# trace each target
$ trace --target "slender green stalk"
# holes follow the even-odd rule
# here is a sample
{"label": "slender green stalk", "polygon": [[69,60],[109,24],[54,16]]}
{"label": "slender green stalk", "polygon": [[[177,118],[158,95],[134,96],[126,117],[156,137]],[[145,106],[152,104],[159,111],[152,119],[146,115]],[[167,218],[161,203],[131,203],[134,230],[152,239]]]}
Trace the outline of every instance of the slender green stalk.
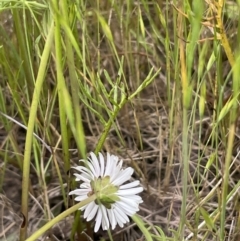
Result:
{"label": "slender green stalk", "polygon": [[[73,112],[75,117],[76,137],[76,142],[81,155],[84,158],[86,158],[86,148],[85,139],[82,121],[80,108],[79,107],[79,101],[78,92],[79,88],[78,81],[76,73],[76,68],[75,64],[73,48],[71,44],[70,37],[69,37],[66,32],[66,39],[65,37],[66,46],[67,66],[68,64],[69,71],[71,90],[73,106]],[[68,4],[66,0],[62,0],[61,3],[62,3],[62,7],[61,9],[63,13],[64,19],[67,25],[70,27],[69,17],[68,8]]]}
{"label": "slender green stalk", "polygon": [[110,129],[119,111],[124,105],[127,101],[126,98],[124,98],[119,105],[115,110],[111,117],[106,124],[102,134],[99,140],[98,141],[97,145],[95,149],[95,153],[97,153],[101,150],[104,143],[106,139]]}
{"label": "slender green stalk", "polygon": [[[72,228],[70,236],[70,240],[72,241],[76,240],[74,238],[76,233],[79,233],[77,232],[81,233],[82,231],[81,223],[82,225],[81,219],[81,215],[80,217],[81,212],[80,210],[76,212],[74,217],[74,221],[72,225]],[[80,229],[79,227],[80,225]]]}
{"label": "slender green stalk", "polygon": [[147,241],[153,241],[152,237],[150,233],[147,228],[146,228],[144,223],[141,218],[137,215],[136,214],[131,217],[132,219],[137,225],[144,235]]}
{"label": "slender green stalk", "polygon": [[225,240],[225,231],[226,213],[226,208],[228,191],[229,179],[229,169],[231,162],[232,158],[232,154],[233,146],[235,135],[235,123],[232,123],[229,130],[228,143],[227,149],[226,158],[223,176],[222,201],[221,209],[220,228],[220,240],[223,241]]}
{"label": "slender green stalk", "polygon": [[232,108],[230,111],[230,116],[228,140],[227,146],[225,163],[223,176],[222,195],[221,215],[220,224],[220,240],[223,241],[225,240],[225,236],[226,216],[226,209],[228,192],[229,180],[230,165],[232,161],[233,149],[234,142],[235,138],[236,122],[237,117],[238,119],[239,111],[239,86],[240,88],[239,78],[240,72],[239,67],[240,61],[240,57],[238,57],[236,62],[234,66],[233,67],[233,87],[232,85],[233,93],[232,101],[233,103]]}
{"label": "slender green stalk", "polygon": [[183,123],[182,130],[183,128],[182,139],[182,144],[183,142],[182,150],[182,154],[183,162],[182,167],[183,165],[182,176],[182,199],[181,212],[181,216],[180,229],[179,234],[181,238],[180,240],[182,240],[183,235],[184,231],[184,226],[186,222],[186,210],[187,202],[188,182],[188,173],[189,167],[188,148],[188,123],[187,110],[185,107],[183,110]]}
{"label": "slender green stalk", "polygon": [[[182,240],[184,235],[184,229],[186,222],[186,209],[187,199],[188,167],[188,123],[187,112],[189,105],[190,100],[188,91],[189,85],[187,77],[187,72],[185,54],[185,45],[183,41],[180,41],[180,51],[181,73],[182,88],[183,92],[182,97],[183,107],[183,111],[182,116],[183,114],[182,135],[182,144],[183,142],[182,151],[182,194],[181,215],[181,219],[179,227],[179,240]],[[183,28],[184,22],[181,16],[179,16],[179,34],[183,39]]]}
{"label": "slender green stalk", "polygon": [[23,65],[26,81],[28,85],[28,89],[30,90],[29,94],[33,88],[34,81],[33,80],[33,74],[32,74],[30,61],[28,56],[29,56],[26,44],[26,37],[25,39],[24,34],[23,27],[22,29],[23,24],[19,15],[19,9],[15,8],[12,9],[13,13],[14,21],[16,32],[17,37],[19,45],[20,51],[23,61]]}
{"label": "slender green stalk", "polygon": [[61,38],[60,19],[59,21],[60,16],[58,10],[58,1],[54,0],[53,3],[54,8],[55,30],[55,44],[56,58],[57,80],[58,97],[59,103],[59,111],[60,123],[62,140],[63,152],[64,168],[66,173],[70,168],[70,163],[68,137],[67,125],[66,120],[65,99],[64,95],[64,91],[66,91],[66,87],[64,78],[63,74],[62,59],[62,51]]}
{"label": "slender green stalk", "polygon": [[34,90],[32,102],[29,116],[27,132],[25,144],[25,148],[23,166],[22,189],[22,202],[21,211],[24,218],[24,221],[21,227],[20,232],[20,241],[24,241],[26,239],[28,222],[28,196],[29,182],[30,180],[29,175],[30,169],[30,165],[31,159],[30,161],[31,154],[33,134],[35,122],[36,115],[39,101],[41,88],[44,80],[46,67],[47,65],[53,40],[53,25],[52,23],[46,42],[42,56],[35,87]]}
{"label": "slender green stalk", "polygon": [[78,203],[70,208],[63,212],[53,219],[49,221],[28,238],[27,237],[26,241],[34,241],[42,235],[54,225],[56,224],[65,218],[72,213],[76,211],[80,208],[95,200],[96,199],[96,195],[95,194],[93,195],[79,203]]}
{"label": "slender green stalk", "polygon": [[[82,121],[81,115],[81,111],[79,107],[79,99],[78,95],[79,91],[78,79],[77,78],[73,47],[71,43],[71,36],[68,35],[68,31],[65,34],[66,49],[67,63],[69,71],[70,83],[71,89],[73,113],[72,112],[74,119],[73,128],[75,129],[74,134],[75,139],[78,149],[79,153],[82,158],[86,159],[86,148],[84,131]],[[71,24],[69,18],[69,8],[68,4],[66,0],[62,0],[61,5],[60,12],[63,13],[63,18],[65,22],[65,23],[69,28],[70,30]],[[79,226],[79,222],[81,222],[80,217],[76,217],[74,222],[71,236],[74,236],[75,231]],[[85,60],[85,56],[83,56],[83,60]],[[78,213],[75,215],[79,215],[79,211]],[[71,240],[73,240],[73,237],[71,237]]]}

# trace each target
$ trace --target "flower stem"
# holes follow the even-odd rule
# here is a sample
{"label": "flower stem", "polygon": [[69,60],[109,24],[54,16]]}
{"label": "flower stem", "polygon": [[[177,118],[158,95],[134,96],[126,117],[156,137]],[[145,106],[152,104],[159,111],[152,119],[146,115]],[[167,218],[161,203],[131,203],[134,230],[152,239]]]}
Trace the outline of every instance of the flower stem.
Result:
{"label": "flower stem", "polygon": [[76,211],[80,208],[93,201],[96,199],[96,195],[95,194],[93,195],[79,203],[78,203],[65,211],[64,212],[60,214],[56,217],[48,222],[34,233],[28,238],[27,237],[26,241],[34,241],[42,235],[54,225],[65,218],[66,217],[72,213]]}

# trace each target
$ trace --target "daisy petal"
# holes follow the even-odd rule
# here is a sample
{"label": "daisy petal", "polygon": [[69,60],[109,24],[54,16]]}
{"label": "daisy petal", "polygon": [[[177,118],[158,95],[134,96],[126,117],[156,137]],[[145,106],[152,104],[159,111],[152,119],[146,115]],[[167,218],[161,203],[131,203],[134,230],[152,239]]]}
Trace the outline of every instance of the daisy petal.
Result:
{"label": "daisy petal", "polygon": [[120,173],[116,179],[112,182],[113,184],[114,185],[119,186],[131,178],[131,174],[132,175],[134,171],[133,168],[129,167],[127,168]]}
{"label": "daisy petal", "polygon": [[141,183],[139,181],[136,181],[123,185],[120,186],[120,189],[127,189],[135,187],[139,185]]}
{"label": "daisy petal", "polygon": [[104,173],[104,166],[105,168],[104,162],[104,158],[102,154],[103,153],[99,153],[100,167],[100,176],[103,177]]}
{"label": "daisy petal", "polygon": [[[92,203],[94,204],[90,207],[89,208],[89,212],[90,213],[86,214],[87,210],[87,207],[85,212],[84,215],[84,219],[85,217],[87,221],[89,221],[93,219],[96,214],[98,210],[99,206],[95,204],[95,202]],[[90,206],[89,204],[88,206]]]}
{"label": "daisy petal", "polygon": [[141,187],[136,187],[138,188],[134,188],[128,189],[118,190],[117,194],[121,196],[121,195],[125,196],[123,195],[130,195],[137,194],[143,191],[143,188]]}
{"label": "daisy petal", "polygon": [[99,162],[96,156],[92,151],[90,154],[92,159],[91,160],[93,161],[91,161],[93,165],[96,175],[96,177],[99,177],[101,173],[100,172]]}
{"label": "daisy petal", "polygon": [[98,208],[97,216],[96,217],[96,221],[94,229],[94,232],[97,232],[99,230],[102,219],[102,212],[100,208]]}

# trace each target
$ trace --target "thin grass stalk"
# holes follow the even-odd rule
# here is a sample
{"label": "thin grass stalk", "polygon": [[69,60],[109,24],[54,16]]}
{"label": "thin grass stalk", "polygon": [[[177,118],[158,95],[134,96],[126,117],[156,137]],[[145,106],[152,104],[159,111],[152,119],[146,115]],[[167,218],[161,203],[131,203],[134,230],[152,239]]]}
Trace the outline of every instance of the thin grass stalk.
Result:
{"label": "thin grass stalk", "polygon": [[[214,96],[216,97],[214,103],[214,110],[213,117],[216,118],[216,119],[213,119],[213,123],[215,123],[223,107],[224,99],[224,95],[223,88],[224,90],[223,84],[224,82],[223,77],[223,73],[222,52],[222,48],[221,44],[217,44],[215,52],[217,57],[216,66],[216,77],[214,85]],[[223,120],[218,123],[214,129],[214,136],[213,140],[212,145],[215,149],[216,153],[218,151],[219,147],[219,137],[220,135],[220,139],[224,146],[227,146],[228,127],[229,123],[229,115],[226,115],[223,119]],[[220,163],[216,162],[216,170],[218,173],[219,167],[220,169],[219,164]]]}
{"label": "thin grass stalk", "polygon": [[[188,170],[188,130],[187,101],[187,89],[188,87],[187,74],[185,58],[185,44],[181,39],[180,41],[180,57],[181,69],[182,87],[183,95],[182,93],[183,109],[182,116],[183,120],[182,127],[182,194],[181,215],[181,219],[179,227],[178,236],[179,240],[183,240],[185,223],[186,223],[186,212],[187,198]],[[184,23],[183,19],[181,15],[180,14],[178,19],[179,25],[179,37],[180,35],[182,40],[183,38],[183,27]]]}
{"label": "thin grass stalk", "polygon": [[[3,188],[5,173],[8,161],[7,151],[5,152],[4,155],[3,159],[4,159],[3,163],[4,163],[0,171],[0,193],[3,193]],[[7,141],[6,146],[6,151],[7,149],[8,151],[9,145],[9,141]]]}
{"label": "thin grass stalk", "polygon": [[[180,14],[179,21],[179,35],[181,39],[180,42],[180,57],[181,69],[182,87],[183,95],[182,93],[183,105],[183,115],[182,138],[182,164],[183,169],[182,174],[182,194],[181,217],[180,227],[179,230],[180,240],[182,240],[184,236],[184,228],[186,221],[186,214],[188,186],[189,159],[189,150],[191,150],[191,143],[188,141],[192,138],[188,136],[189,129],[188,124],[189,126],[188,110],[190,106],[192,97],[192,85],[193,81],[191,81],[192,75],[192,70],[195,50],[197,41],[198,41],[201,29],[201,20],[204,9],[203,7],[203,3],[195,1],[190,5],[189,1],[184,1],[184,11],[188,12],[191,11],[195,14],[193,17],[189,16],[190,30],[188,34],[186,35],[186,30],[185,26],[186,22],[184,21],[182,16]],[[196,108],[194,105],[191,111],[191,115],[194,117]],[[187,36],[189,40],[188,44],[184,43],[185,36]],[[184,54],[186,50],[186,55]],[[192,121],[194,124],[194,119]],[[193,130],[190,132],[193,133]]]}
{"label": "thin grass stalk", "polygon": [[28,217],[28,192],[30,179],[29,177],[30,167],[31,159],[30,161],[31,154],[33,134],[35,122],[36,115],[41,91],[43,82],[44,82],[46,68],[48,61],[53,40],[53,32],[54,28],[52,23],[46,42],[41,59],[41,60],[34,90],[30,112],[28,123],[26,139],[25,143],[25,147],[23,165],[22,189],[22,198],[21,211],[24,219],[20,231],[20,241],[24,241],[27,235]]}
{"label": "thin grass stalk", "polygon": [[235,58],[228,40],[224,27],[222,19],[224,6],[225,4],[225,0],[219,0],[219,1],[214,4],[216,4],[217,12],[216,21],[217,19],[217,26],[215,26],[219,29],[221,38],[221,43],[224,49],[227,56],[229,62],[232,67],[233,67],[235,62]]}
{"label": "thin grass stalk", "polygon": [[[82,60],[81,65],[82,63],[83,76],[87,76],[88,73],[90,76],[91,71],[88,70],[87,66],[88,66],[85,62],[87,56],[86,53],[88,49],[87,46],[87,42],[86,38],[87,34],[87,19],[85,18],[86,8],[86,3],[82,1],[79,3],[81,4],[80,9],[81,7],[81,17],[82,15],[81,24],[80,22],[82,29],[81,42],[82,56]],[[76,31],[78,31],[77,29]],[[98,33],[99,35],[99,32]]]}
{"label": "thin grass stalk", "polygon": [[[204,72],[206,56],[209,44],[208,42],[205,42],[201,49],[199,46],[200,57],[199,55],[198,70],[197,72],[198,74],[199,97],[199,107],[198,105],[199,113],[199,119],[200,117],[198,136],[198,142],[200,146],[202,141],[203,127],[203,120],[206,107],[205,102],[206,104],[206,90],[207,90],[205,77],[206,79],[206,72]],[[196,172],[197,174],[197,185],[195,189],[196,196],[198,205],[199,205],[200,199],[200,188],[202,183],[201,176],[201,170],[202,152],[199,148],[198,153],[198,159]],[[195,213],[195,221],[194,225],[196,230],[194,233],[194,237],[196,240],[198,232],[197,228],[199,224],[200,220],[200,209],[198,208]]]}
{"label": "thin grass stalk", "polygon": [[56,157],[57,156],[53,155],[54,167],[56,170],[58,177],[61,190],[62,194],[65,207],[67,207],[67,198],[65,190],[63,183],[64,185],[64,183],[61,171],[59,167],[59,165],[56,159]]}
{"label": "thin grass stalk", "polygon": [[33,89],[34,79],[32,70],[31,65],[31,60],[30,62],[26,43],[26,39],[24,35],[24,32],[22,28],[22,22],[19,15],[19,9],[15,8],[12,8],[13,15],[16,32],[16,36],[19,44],[19,47],[21,55],[23,61],[23,65],[24,73],[27,85],[28,85],[28,90],[30,94]]}
{"label": "thin grass stalk", "polygon": [[[174,146],[173,140],[177,137],[174,136],[178,127],[174,124],[178,123],[178,118],[180,118],[182,113],[182,108],[180,102],[182,93],[181,88],[181,83],[179,65],[179,53],[180,55],[179,46],[180,46],[179,39],[179,27],[178,29],[179,21],[179,13],[175,10],[174,9],[172,15],[173,21],[173,37],[174,47],[173,50],[171,46],[171,42],[170,38],[168,43],[169,47],[169,56],[166,56],[173,59],[168,61],[173,62],[172,66],[173,67],[166,70],[170,73],[168,73],[167,77],[171,79],[169,81],[173,79],[175,80],[174,85],[172,90],[170,81],[168,85],[169,90],[172,94],[168,97],[170,111],[169,109],[169,124],[170,128],[169,133],[169,143],[171,150],[172,148],[173,150]],[[172,8],[172,4],[173,3],[168,0],[167,3],[166,7],[167,7],[166,11]],[[178,5],[177,1],[175,0],[173,2],[175,6]],[[169,157],[172,158],[172,156]]]}
{"label": "thin grass stalk", "polygon": [[[15,153],[21,153],[21,151],[17,142],[12,132],[10,132],[9,135],[9,139],[11,143],[11,145]],[[22,163],[23,159],[22,156],[18,155],[14,158],[14,162],[16,166],[16,163],[22,172],[23,170],[23,161]],[[7,148],[6,150],[8,150]]]}
{"label": "thin grass stalk", "polygon": [[64,78],[63,74],[62,59],[62,53],[61,36],[60,15],[59,9],[58,6],[58,1],[56,0],[52,0],[54,12],[55,28],[55,46],[56,60],[57,82],[58,97],[59,105],[59,111],[60,125],[62,141],[63,155],[64,169],[66,173],[70,168],[70,162],[68,138],[67,124],[66,119],[65,100],[64,91],[66,91],[66,87]]}
{"label": "thin grass stalk", "polygon": [[[70,240],[73,241],[76,239],[74,238],[76,233],[77,233],[80,238],[83,228],[79,225],[83,224],[82,223],[81,218],[81,211],[79,210],[78,209],[75,213],[74,217],[74,221],[73,222],[70,236]],[[80,226],[80,228],[78,227]]]}
{"label": "thin grass stalk", "polygon": [[[166,13],[166,35],[165,46],[167,63],[167,91],[168,95],[169,113],[169,137],[168,141],[170,149],[169,156],[169,160],[167,164],[169,167],[164,183],[165,186],[169,184],[170,177],[171,173],[170,174],[173,161],[173,155],[175,146],[174,139],[176,139],[176,132],[178,128],[177,123],[180,116],[181,110],[182,108],[179,101],[182,98],[181,85],[179,66],[179,40],[178,25],[179,21],[178,14],[179,14],[175,9],[172,14],[173,28],[173,35],[174,47],[172,50],[170,36],[168,35],[172,32],[169,32],[168,24],[167,24],[170,20],[168,14]],[[166,12],[168,12],[172,7],[170,1],[167,1],[166,6]],[[175,81],[173,87],[171,87],[171,82],[173,78]],[[173,1],[175,6],[177,5],[176,1]],[[172,67],[170,66],[171,61],[173,62]],[[171,59],[172,56],[172,61]]]}
{"label": "thin grass stalk", "polygon": [[222,200],[221,207],[221,211],[220,209],[221,214],[220,221],[220,241],[224,241],[225,239],[225,234],[226,216],[227,196],[228,195],[229,175],[229,169],[231,162],[232,158],[232,154],[233,146],[235,135],[235,122],[234,122],[230,124],[228,139],[226,156],[225,163],[224,171],[223,176],[222,195],[221,202]]}
{"label": "thin grass stalk", "polygon": [[[84,159],[86,159],[86,149],[85,138],[82,121],[80,108],[79,107],[79,103],[78,90],[79,88],[78,81],[75,69],[76,69],[75,64],[73,49],[69,38],[66,33],[65,43],[66,41],[66,49],[67,63],[69,71],[70,79],[71,90],[73,106],[73,111],[75,118],[76,135],[77,139],[75,140],[77,144],[79,152]],[[67,9],[68,11],[68,4],[66,0],[62,0],[61,3],[62,3],[62,7],[61,9],[63,13],[63,16],[65,20],[67,25],[70,27],[70,23],[68,17],[69,15]],[[85,56],[83,56],[83,61],[85,58]],[[82,64],[85,66],[85,63]]]}
{"label": "thin grass stalk", "polygon": [[[101,62],[100,49],[99,47],[101,43],[100,34],[100,23],[101,22],[97,21],[97,41],[98,45],[97,52],[97,63],[98,73],[100,73],[101,65],[100,60]],[[97,0],[97,11],[100,12],[100,1],[102,0]]]}
{"label": "thin grass stalk", "polygon": [[[13,73],[11,67],[13,66],[10,66],[6,63],[8,63],[7,54],[5,48],[2,48],[0,52],[0,56],[2,68],[3,69],[8,81],[7,83],[9,86],[9,90],[13,99],[15,105],[16,105],[18,112],[18,113],[21,118],[24,125],[27,125],[27,122],[25,114],[23,108],[21,104],[21,95],[20,97],[19,92],[18,85],[22,86],[21,85],[21,83],[19,83],[17,79],[14,78]],[[1,109],[5,114],[6,112],[6,111],[1,108]],[[15,56],[16,59],[19,57]]]}
{"label": "thin grass stalk", "polygon": [[[225,163],[224,171],[223,176],[222,193],[221,198],[221,202],[220,233],[220,239],[221,241],[225,240],[225,236],[226,214],[226,210],[228,190],[229,180],[229,170],[232,158],[232,153],[234,144],[236,124],[235,121],[237,117],[237,102],[235,102],[231,111],[230,112],[229,130],[228,134],[227,147]],[[217,27],[219,28],[221,40],[221,44],[223,47],[227,56],[229,62],[233,69],[235,66],[235,58],[232,51],[227,37],[224,28],[223,24],[222,19],[223,10],[225,2],[224,0],[220,0],[216,3],[217,9]],[[233,98],[237,98],[239,90],[238,76],[236,79],[236,75],[234,75],[233,82]],[[232,74],[239,73],[235,68]]]}
{"label": "thin grass stalk", "polygon": [[44,169],[43,157],[45,152],[44,148],[41,148],[38,143],[37,140],[34,140],[33,143],[33,151],[35,158],[34,158],[35,160],[36,172],[39,178],[39,185],[41,188],[44,205],[43,209],[44,211],[44,218],[47,220],[51,219],[51,215],[50,206],[48,195],[48,190],[46,178],[46,172]]}
{"label": "thin grass stalk", "polygon": [[223,176],[222,193],[221,217],[220,220],[220,240],[223,241],[225,240],[225,236],[226,216],[226,210],[228,193],[229,179],[230,166],[232,161],[233,149],[235,137],[236,123],[236,119],[238,118],[239,110],[239,101],[238,103],[240,91],[239,90],[240,85],[239,80],[240,71],[239,68],[240,61],[240,57],[238,57],[237,61],[233,67],[233,99],[235,100],[233,104],[232,108],[230,111],[230,115],[229,130],[226,155],[224,170]]}
{"label": "thin grass stalk", "polygon": [[181,219],[179,231],[180,239],[181,241],[183,238],[184,232],[184,228],[186,221],[186,210],[187,202],[188,182],[188,172],[189,168],[188,145],[188,111],[186,107],[185,108],[184,106],[182,116],[183,114],[183,123],[182,127],[183,131],[182,136],[182,159],[183,157],[182,163],[183,167],[182,174],[182,196],[181,215]]}
{"label": "thin grass stalk", "polygon": [[96,153],[96,154],[100,152],[105,141],[112,125],[118,113],[127,101],[126,97],[125,99],[124,97],[121,102],[117,108],[115,110],[110,118],[106,124],[102,133],[102,134],[99,139],[96,147],[94,152]]}
{"label": "thin grass stalk", "polygon": [[[201,179],[200,172],[201,160],[202,158],[200,150],[198,152],[198,161],[196,170],[197,174],[197,185],[195,189],[196,197],[198,206],[200,201],[200,196],[199,191],[200,193]],[[194,233],[194,237],[196,240],[198,232],[197,228],[199,224],[200,216],[200,209],[198,208],[194,214],[195,216],[195,221],[194,226],[196,231]],[[202,122],[203,116],[200,114],[199,135],[198,138],[198,142],[201,143],[202,126]]]}
{"label": "thin grass stalk", "polygon": [[[77,146],[81,157],[85,159],[86,159],[86,145],[84,131],[82,122],[81,113],[79,106],[79,99],[78,94],[79,88],[78,81],[76,73],[76,69],[73,49],[69,37],[66,32],[65,42],[66,44],[66,49],[67,63],[69,71],[70,82],[72,98],[72,102],[74,117],[74,122],[76,132],[74,135]],[[64,19],[66,23],[69,27],[70,28],[70,24],[68,9],[68,4],[66,0],[62,0],[61,3],[61,11],[63,14]],[[82,224],[79,211],[75,214],[74,222],[71,234],[71,241],[72,239],[73,241],[75,232],[79,229],[79,224],[82,225]],[[85,58],[85,51],[84,53],[83,60],[84,62]],[[85,70],[85,63],[83,63],[84,68]],[[85,49],[84,45],[83,44],[83,49]],[[84,69],[84,73],[86,74],[86,72]]]}
{"label": "thin grass stalk", "polygon": [[[119,57],[118,52],[115,45],[114,40],[111,29],[110,28],[109,24],[100,13],[101,12],[95,11],[96,14],[99,22],[106,37],[108,41],[112,51],[113,52],[116,59],[117,63],[121,69],[120,70],[122,73],[123,67],[121,61]],[[126,84],[126,78],[124,74],[122,76]]]}
{"label": "thin grass stalk", "polygon": [[[219,129],[220,129],[218,125],[215,126],[217,127],[213,129],[212,134],[211,142],[211,146],[214,147],[216,146],[218,149],[218,133]],[[216,123],[217,121],[217,117],[220,111],[219,108],[218,98],[214,98],[213,107],[214,110],[218,110],[217,111],[213,111],[212,118],[213,123]],[[213,88],[214,96],[218,96],[219,84],[217,77],[219,77],[215,75],[214,77],[216,77],[213,82]],[[214,43],[214,53],[215,53],[217,57],[219,52],[219,47],[216,42],[215,40]],[[218,167],[217,168],[218,170]]]}
{"label": "thin grass stalk", "polygon": [[[166,19],[164,19],[163,15],[161,12],[162,23],[164,26],[165,31],[166,35],[166,36],[164,44],[165,49],[166,53],[166,64],[167,76],[166,74],[167,82],[167,91],[168,105],[171,106],[171,101],[172,97],[171,90],[171,75],[172,71],[171,68],[170,49],[170,45],[169,30],[167,26],[167,24],[169,21],[169,1],[167,1],[166,4]],[[170,128],[172,128],[172,122],[173,118],[170,118]],[[176,30],[175,28],[174,32],[175,34],[175,30]]]}
{"label": "thin grass stalk", "polygon": [[132,219],[137,225],[145,237],[147,241],[153,241],[151,234],[147,228],[146,228],[144,223],[140,217],[136,214],[131,217]]}

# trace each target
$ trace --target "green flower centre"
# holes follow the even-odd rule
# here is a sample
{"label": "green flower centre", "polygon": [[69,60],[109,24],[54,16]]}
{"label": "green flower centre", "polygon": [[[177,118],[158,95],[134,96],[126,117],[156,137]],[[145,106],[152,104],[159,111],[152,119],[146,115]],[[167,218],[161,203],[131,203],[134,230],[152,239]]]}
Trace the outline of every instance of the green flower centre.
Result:
{"label": "green flower centre", "polygon": [[96,179],[91,181],[92,192],[96,194],[97,198],[96,200],[97,204],[101,204],[105,206],[106,208],[110,209],[112,204],[120,200],[116,193],[117,192],[119,188],[118,187],[113,185],[110,181],[110,176],[106,176],[102,178],[100,177]]}

